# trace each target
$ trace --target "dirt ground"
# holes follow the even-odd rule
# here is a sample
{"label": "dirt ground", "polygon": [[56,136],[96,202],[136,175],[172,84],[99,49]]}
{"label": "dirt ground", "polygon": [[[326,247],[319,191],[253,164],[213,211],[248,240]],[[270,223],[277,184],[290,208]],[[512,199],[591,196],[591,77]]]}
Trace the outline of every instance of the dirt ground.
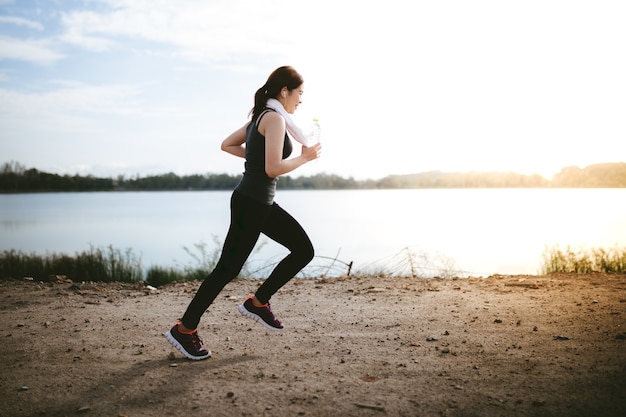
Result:
{"label": "dirt ground", "polygon": [[254,291],[259,281],[242,279],[229,284],[205,315],[198,330],[214,356],[204,361],[189,361],[171,347],[163,335],[181,314],[200,283],[181,283],[154,290],[141,285],[0,280],[0,317],[4,323],[0,338],[0,417],[55,416],[391,416],[626,416],[626,275],[493,276],[488,278],[432,279],[359,277],[293,280],[272,299],[272,308],[287,328],[282,332],[271,332],[239,314],[237,307],[247,293]]}

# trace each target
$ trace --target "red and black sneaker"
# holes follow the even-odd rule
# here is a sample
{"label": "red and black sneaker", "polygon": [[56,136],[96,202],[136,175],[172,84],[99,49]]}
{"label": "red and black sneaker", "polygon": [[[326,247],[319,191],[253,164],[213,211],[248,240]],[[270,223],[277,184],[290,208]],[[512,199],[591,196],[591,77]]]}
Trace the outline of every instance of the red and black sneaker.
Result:
{"label": "red and black sneaker", "polygon": [[248,295],[247,299],[238,307],[241,314],[258,322],[268,329],[278,331],[283,330],[284,328],[283,324],[275,317],[271,310],[269,302],[260,307],[256,307],[253,303],[253,295]]}
{"label": "red and black sneaker", "polygon": [[211,356],[211,352],[202,348],[202,340],[195,329],[192,333],[181,333],[179,329],[179,325],[177,322],[169,331],[164,334],[168,341],[182,353],[186,358],[194,360],[200,360],[205,359]]}

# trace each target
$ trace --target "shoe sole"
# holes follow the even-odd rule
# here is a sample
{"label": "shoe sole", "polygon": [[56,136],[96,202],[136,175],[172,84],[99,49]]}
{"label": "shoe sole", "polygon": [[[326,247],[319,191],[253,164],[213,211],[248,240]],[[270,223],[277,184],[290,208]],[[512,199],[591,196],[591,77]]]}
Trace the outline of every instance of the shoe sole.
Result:
{"label": "shoe sole", "polygon": [[280,331],[284,330],[284,325],[283,328],[277,328],[272,326],[268,324],[258,315],[247,310],[243,304],[240,304],[238,307],[240,313],[244,316],[252,319],[261,324],[266,328],[273,331]]}
{"label": "shoe sole", "polygon": [[201,360],[209,358],[212,352],[208,351],[207,355],[201,356],[195,356],[188,353],[184,348],[172,335],[170,331],[167,331],[164,335],[169,342],[186,357],[189,359],[194,360]]}

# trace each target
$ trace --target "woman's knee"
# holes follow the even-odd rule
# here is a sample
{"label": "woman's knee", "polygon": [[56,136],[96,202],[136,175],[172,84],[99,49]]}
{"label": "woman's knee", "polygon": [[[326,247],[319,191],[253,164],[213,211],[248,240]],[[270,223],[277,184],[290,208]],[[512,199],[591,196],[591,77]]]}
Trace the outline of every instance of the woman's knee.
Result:
{"label": "woman's knee", "polygon": [[302,245],[300,249],[298,250],[297,255],[302,261],[305,265],[309,263],[314,257],[315,255],[315,251],[313,246],[311,242],[309,241],[308,240],[306,245]]}

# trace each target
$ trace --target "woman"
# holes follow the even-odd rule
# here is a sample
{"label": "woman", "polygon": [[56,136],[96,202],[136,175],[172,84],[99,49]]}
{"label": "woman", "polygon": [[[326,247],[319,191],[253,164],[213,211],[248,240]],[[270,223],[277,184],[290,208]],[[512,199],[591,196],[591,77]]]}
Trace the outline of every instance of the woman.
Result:
{"label": "woman", "polygon": [[[307,139],[288,116],[294,113],[300,103],[303,92],[303,78],[291,67],[285,66],[277,69],[270,75],[266,83],[256,91],[250,122],[234,132],[223,141],[221,149],[231,154],[245,159],[245,171],[231,198],[231,219],[221,256],[214,270],[201,285],[182,318],[164,336],[187,358],[197,360],[208,358],[211,352],[202,348],[202,341],[196,330],[201,317],[227,283],[237,276],[254,247],[261,233],[285,246],[290,252],[275,268],[262,285],[239,306],[239,310],[244,316],[254,319],[270,330],[281,330],[285,327],[271,312],[269,301],[273,295],[311,261],[314,255],[314,249],[307,234],[295,219],[273,201],[278,177],[288,173],[320,156],[321,148],[319,143],[308,146]],[[303,145],[299,156],[287,160],[293,149],[290,136]]]}

